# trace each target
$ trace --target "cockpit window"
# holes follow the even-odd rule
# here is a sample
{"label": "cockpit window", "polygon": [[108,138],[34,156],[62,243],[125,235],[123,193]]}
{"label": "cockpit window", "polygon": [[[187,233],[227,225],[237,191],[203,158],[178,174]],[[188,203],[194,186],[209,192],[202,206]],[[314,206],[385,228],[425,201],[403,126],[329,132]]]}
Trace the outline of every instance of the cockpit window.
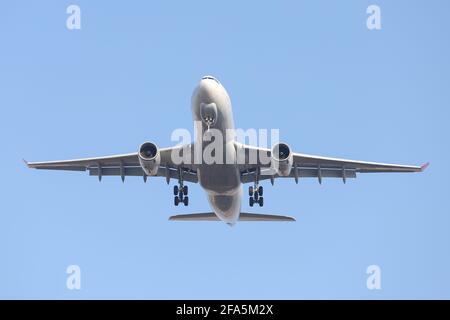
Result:
{"label": "cockpit window", "polygon": [[202,77],[202,80],[206,79],[213,80],[217,83],[220,84],[220,83],[215,77],[211,76],[206,76]]}

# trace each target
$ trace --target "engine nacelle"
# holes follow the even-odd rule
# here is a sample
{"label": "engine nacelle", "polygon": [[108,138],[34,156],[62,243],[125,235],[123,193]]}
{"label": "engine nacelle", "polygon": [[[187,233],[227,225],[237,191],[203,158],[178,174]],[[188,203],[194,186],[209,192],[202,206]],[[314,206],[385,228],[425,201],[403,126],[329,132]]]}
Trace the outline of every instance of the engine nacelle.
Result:
{"label": "engine nacelle", "polygon": [[142,168],[146,175],[151,176],[156,175],[161,161],[160,153],[158,147],[154,143],[148,142],[144,142],[139,148],[138,154],[139,162]]}
{"label": "engine nacelle", "polygon": [[272,149],[271,158],[271,165],[278,175],[283,176],[287,176],[290,174],[293,163],[293,156],[290,148],[287,144],[283,143],[277,143]]}

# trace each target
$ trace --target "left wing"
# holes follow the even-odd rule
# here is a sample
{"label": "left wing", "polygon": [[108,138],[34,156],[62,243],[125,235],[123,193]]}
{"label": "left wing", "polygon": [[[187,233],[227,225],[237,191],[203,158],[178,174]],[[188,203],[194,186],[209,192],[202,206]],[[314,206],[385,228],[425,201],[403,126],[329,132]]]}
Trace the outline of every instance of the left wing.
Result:
{"label": "left wing", "polygon": [[[141,176],[146,180],[147,176],[140,165],[137,151],[134,153],[124,154],[101,157],[56,161],[36,162],[25,162],[29,168],[52,170],[83,171],[89,171],[89,175],[96,176],[101,180],[102,176],[121,176],[123,182],[126,176]],[[169,184],[170,179],[178,179],[181,173],[183,181],[198,183],[197,173],[194,167],[188,164],[177,164],[173,163],[171,155],[173,151],[180,151],[187,146],[178,146],[174,147],[160,149],[161,163],[155,176],[164,176]],[[186,147],[191,148],[191,146]]]}
{"label": "left wing", "polygon": [[[429,163],[426,163],[420,166],[416,166],[393,164],[352,160],[311,155],[299,153],[293,153],[293,163],[291,172],[287,177],[298,179],[304,177],[316,177],[321,182],[323,177],[340,178],[344,180],[344,183],[347,178],[356,178],[356,173],[371,173],[394,172],[422,172],[428,167]],[[270,171],[268,164],[261,161],[261,157],[270,158],[272,150],[250,146],[236,143],[237,150],[241,149],[245,155],[245,164],[241,165],[241,179],[243,183],[254,182],[256,177],[258,180],[271,179],[282,177]],[[257,163],[249,165],[252,152]]]}

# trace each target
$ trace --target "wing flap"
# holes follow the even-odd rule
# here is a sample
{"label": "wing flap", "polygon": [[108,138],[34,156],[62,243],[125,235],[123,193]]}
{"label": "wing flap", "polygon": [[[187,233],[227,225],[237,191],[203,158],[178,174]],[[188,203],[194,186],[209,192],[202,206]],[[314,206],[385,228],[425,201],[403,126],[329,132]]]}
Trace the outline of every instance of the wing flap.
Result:
{"label": "wing flap", "polygon": [[[116,167],[101,167],[101,176],[137,176],[141,177],[146,175],[140,166],[138,167],[122,167],[124,168]],[[168,177],[171,179],[178,179],[179,175],[178,170],[170,168],[164,167],[159,167],[156,176],[163,177]],[[195,171],[187,170],[182,169],[181,173],[184,181],[195,183],[199,182]],[[99,176],[99,167],[89,167],[89,176]]]}
{"label": "wing flap", "polygon": [[[338,178],[342,179],[344,174],[342,168],[320,168],[320,176],[323,178]],[[319,178],[319,168],[306,168],[298,167],[297,170],[299,179],[304,178]],[[295,168],[293,168],[291,172],[288,176],[281,176],[268,174],[264,174],[262,170],[262,174],[258,176],[258,180],[266,180],[272,178],[295,178]],[[255,181],[256,170],[249,172],[244,172],[241,177],[242,183],[250,183]],[[356,177],[356,171],[353,169],[345,169],[345,178],[351,179]]]}

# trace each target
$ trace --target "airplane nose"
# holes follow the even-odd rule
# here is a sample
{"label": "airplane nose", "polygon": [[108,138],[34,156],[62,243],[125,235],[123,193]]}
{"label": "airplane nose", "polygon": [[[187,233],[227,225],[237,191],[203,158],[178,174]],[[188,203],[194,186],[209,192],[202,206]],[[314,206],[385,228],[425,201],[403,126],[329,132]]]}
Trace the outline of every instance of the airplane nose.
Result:
{"label": "airplane nose", "polygon": [[217,88],[217,84],[209,79],[202,78],[198,86],[197,90],[197,94],[200,101],[204,103],[212,103],[214,99],[214,95],[216,91],[215,89]]}
{"label": "airplane nose", "polygon": [[225,90],[215,77],[209,76],[205,76],[201,78],[201,79],[193,93],[192,98],[192,110],[196,119],[205,121],[205,123],[209,123],[210,125],[214,125],[217,116],[220,111],[219,109],[223,107],[224,101],[229,100]]}

